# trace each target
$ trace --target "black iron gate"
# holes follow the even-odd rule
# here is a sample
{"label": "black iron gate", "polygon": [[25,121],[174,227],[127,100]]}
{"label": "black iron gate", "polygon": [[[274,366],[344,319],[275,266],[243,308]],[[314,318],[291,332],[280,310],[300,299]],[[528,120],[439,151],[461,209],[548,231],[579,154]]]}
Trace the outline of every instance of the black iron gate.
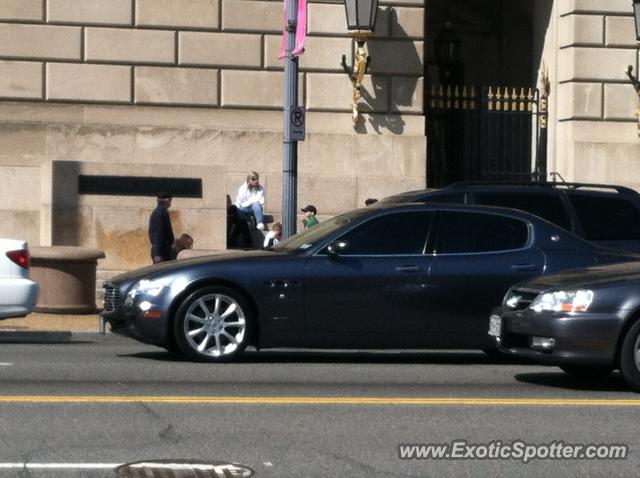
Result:
{"label": "black iron gate", "polygon": [[442,187],[459,180],[513,180],[520,181],[543,180],[546,176],[546,94],[541,95],[538,89],[519,87],[489,87],[431,86],[427,100],[427,186],[432,187]]}

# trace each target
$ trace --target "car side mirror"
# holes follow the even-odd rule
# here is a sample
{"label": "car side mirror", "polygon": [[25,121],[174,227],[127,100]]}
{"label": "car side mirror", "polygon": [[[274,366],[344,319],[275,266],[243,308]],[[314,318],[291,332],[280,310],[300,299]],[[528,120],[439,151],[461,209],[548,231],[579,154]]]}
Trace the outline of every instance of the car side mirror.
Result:
{"label": "car side mirror", "polygon": [[335,241],[328,245],[326,250],[328,255],[332,257],[336,257],[340,255],[345,253],[348,249],[348,241]]}

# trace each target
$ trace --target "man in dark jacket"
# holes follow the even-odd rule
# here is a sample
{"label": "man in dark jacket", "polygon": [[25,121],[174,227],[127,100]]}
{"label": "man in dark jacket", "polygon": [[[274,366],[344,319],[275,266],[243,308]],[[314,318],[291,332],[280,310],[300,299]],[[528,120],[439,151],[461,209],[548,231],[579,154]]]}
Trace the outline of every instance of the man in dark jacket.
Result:
{"label": "man in dark jacket", "polygon": [[151,257],[154,264],[172,259],[172,248],[174,241],[174,236],[172,228],[170,216],[168,210],[171,205],[172,197],[169,193],[160,193],[157,198],[157,206],[150,216],[148,232],[151,245]]}

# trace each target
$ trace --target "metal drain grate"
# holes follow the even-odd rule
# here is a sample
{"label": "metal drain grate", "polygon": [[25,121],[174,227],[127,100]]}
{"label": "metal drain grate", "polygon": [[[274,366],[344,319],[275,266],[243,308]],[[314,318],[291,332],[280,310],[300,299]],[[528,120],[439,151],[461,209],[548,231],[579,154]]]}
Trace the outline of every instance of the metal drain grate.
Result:
{"label": "metal drain grate", "polygon": [[248,478],[254,475],[254,470],[244,465],[221,462],[204,462],[184,460],[158,460],[154,461],[143,461],[126,464],[118,467],[114,470],[118,477],[125,478]]}

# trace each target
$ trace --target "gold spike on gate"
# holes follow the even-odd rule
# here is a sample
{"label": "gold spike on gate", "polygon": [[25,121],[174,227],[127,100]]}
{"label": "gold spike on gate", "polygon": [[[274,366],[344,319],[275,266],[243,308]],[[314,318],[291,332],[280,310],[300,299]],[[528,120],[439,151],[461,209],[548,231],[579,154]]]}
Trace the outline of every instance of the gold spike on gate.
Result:
{"label": "gold spike on gate", "polygon": [[507,87],[505,87],[504,94],[503,111],[508,112],[510,109],[510,97],[509,88]]}
{"label": "gold spike on gate", "polygon": [[467,87],[465,86],[463,86],[462,93],[462,108],[463,110],[467,110],[468,109],[467,94]]}
{"label": "gold spike on gate", "polygon": [[444,109],[444,95],[443,86],[441,85],[439,85],[438,96],[438,107],[442,109],[443,107]]}
{"label": "gold spike on gate", "polygon": [[512,92],[511,99],[512,97],[511,106],[511,111],[515,111],[514,112],[518,110],[518,104],[517,97],[518,99],[517,91],[516,87],[513,87]]}
{"label": "gold spike on gate", "polygon": [[533,92],[532,88],[529,88],[527,96],[527,111],[533,111],[533,98],[534,100]]}
{"label": "gold spike on gate", "polygon": [[493,91],[491,86],[490,85],[488,92],[488,109],[489,111],[493,111],[494,109],[494,99],[493,101],[494,96]]}
{"label": "gold spike on gate", "polygon": [[460,96],[459,87],[456,85],[454,89],[454,109],[459,109],[460,107],[460,100],[459,102]]}
{"label": "gold spike on gate", "polygon": [[497,87],[496,98],[496,111],[501,111],[502,109],[502,101],[503,95],[502,95],[500,87]]}
{"label": "gold spike on gate", "polygon": [[471,110],[475,110],[475,97],[476,99],[475,87],[473,86],[472,85],[469,96],[470,98],[469,107]]}
{"label": "gold spike on gate", "polygon": [[519,110],[520,112],[524,112],[525,110],[525,96],[524,87],[522,87],[520,91],[519,99],[518,100],[519,106]]}
{"label": "gold spike on gate", "polygon": [[446,107],[447,109],[451,109],[451,95],[452,97],[451,87],[452,86],[448,85],[446,91]]}

